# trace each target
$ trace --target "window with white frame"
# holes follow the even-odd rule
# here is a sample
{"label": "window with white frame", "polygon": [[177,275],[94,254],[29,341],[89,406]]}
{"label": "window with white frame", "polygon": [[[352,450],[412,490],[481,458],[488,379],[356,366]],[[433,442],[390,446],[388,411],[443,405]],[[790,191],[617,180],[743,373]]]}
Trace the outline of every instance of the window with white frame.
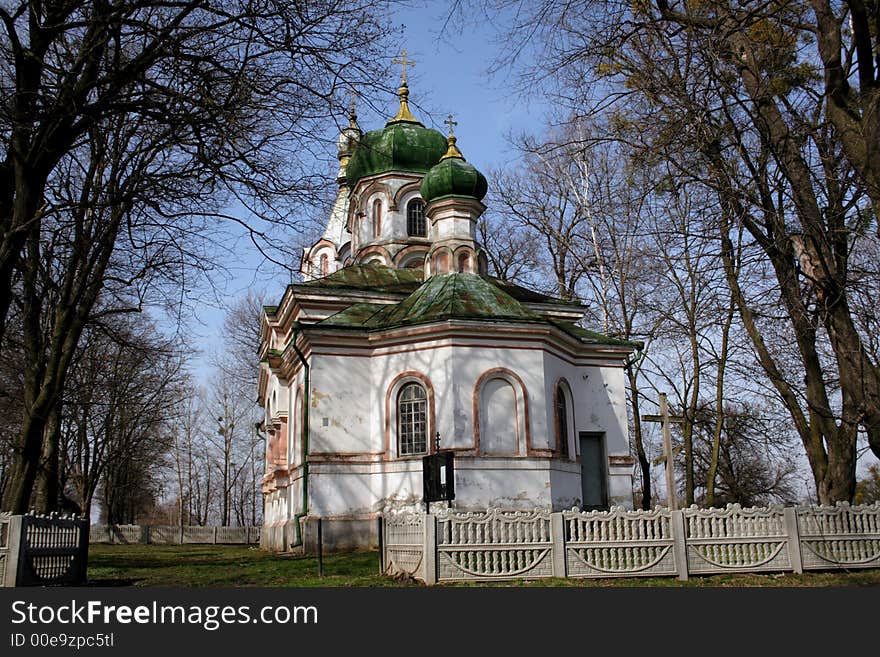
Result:
{"label": "window with white frame", "polygon": [[427,453],[427,397],[425,389],[417,383],[407,383],[400,389],[397,399],[398,441],[398,452],[401,456]]}

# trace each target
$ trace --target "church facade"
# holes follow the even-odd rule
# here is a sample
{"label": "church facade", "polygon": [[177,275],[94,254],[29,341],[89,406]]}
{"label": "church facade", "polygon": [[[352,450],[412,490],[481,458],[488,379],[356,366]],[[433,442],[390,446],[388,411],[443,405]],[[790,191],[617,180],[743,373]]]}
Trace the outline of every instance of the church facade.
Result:
{"label": "church facade", "polygon": [[463,156],[451,131],[448,137],[421,124],[409,111],[407,85],[404,77],[398,114],[380,130],[362,133],[353,114],[339,138],[339,193],[322,238],[302,254],[302,283],[288,285],[277,307],[265,307],[261,322],[259,401],[265,409],[266,448],[263,547],[276,550],[313,546],[317,518],[321,518],[325,545],[331,549],[375,545],[379,514],[422,508],[422,456],[444,449],[455,452],[455,499],[450,506],[459,510],[605,508],[611,505],[631,506],[633,460],[629,448],[623,367],[634,346],[579,327],[585,308],[488,276],[486,257],[476,239],[476,224],[485,207],[486,179]]}

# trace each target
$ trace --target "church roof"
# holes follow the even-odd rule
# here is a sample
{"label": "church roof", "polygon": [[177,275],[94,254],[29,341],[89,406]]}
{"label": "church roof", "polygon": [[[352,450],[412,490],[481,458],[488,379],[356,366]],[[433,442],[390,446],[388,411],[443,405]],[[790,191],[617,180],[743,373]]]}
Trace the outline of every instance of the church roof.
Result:
{"label": "church roof", "polygon": [[608,336],[604,334],[586,329],[569,322],[550,320],[551,324],[571,335],[579,339],[583,342],[601,344],[619,345],[624,346],[635,347],[639,349],[643,347],[642,343],[624,340]]}
{"label": "church roof", "polygon": [[320,326],[362,327],[368,329],[383,328],[449,319],[483,319],[517,321],[541,321],[540,316],[522,306],[518,301],[502,290],[475,274],[454,273],[434,276],[398,304],[380,304],[362,303],[356,304],[320,322]]}
{"label": "church roof", "polygon": [[[341,289],[390,293],[412,294],[424,281],[423,271],[419,269],[395,269],[376,263],[351,265],[341,269],[325,277],[302,283],[296,284],[296,287],[327,289]],[[508,281],[488,276],[487,281],[517,301],[523,303],[549,303],[567,306],[580,306],[578,302],[564,300],[543,294]]]}
{"label": "church roof", "polygon": [[[529,301],[545,301],[553,298],[495,279],[488,280],[474,274],[453,273],[432,276],[398,304],[376,303],[357,303],[317,323],[315,327],[374,330],[453,319],[539,323],[551,325],[584,343],[629,346],[634,344],[585,329],[568,322],[549,319],[523,306],[506,288],[527,297]],[[337,285],[370,287],[367,281],[379,279],[386,287],[395,275],[405,272],[401,286],[414,285],[416,271],[394,270],[382,266],[365,265],[356,267],[349,267],[323,279],[306,284],[315,287],[323,281],[326,287]],[[328,281],[336,275],[336,281]]]}
{"label": "church roof", "polygon": [[448,152],[425,175],[420,186],[420,194],[425,203],[448,196],[458,196],[474,198],[479,201],[486,195],[488,187],[486,178],[471,164],[466,161],[455,145],[456,138],[451,134],[448,138]]}
{"label": "church roof", "polygon": [[510,295],[475,274],[465,273],[451,273],[433,276],[412,294],[399,304],[384,307],[369,320],[371,324],[390,326],[446,319],[481,319],[538,320],[540,316],[524,307]]}
{"label": "church roof", "polygon": [[396,293],[409,294],[415,291],[423,282],[423,271],[415,269],[393,269],[383,265],[373,264],[364,264],[345,267],[325,277],[299,284],[295,287],[313,288],[331,290],[335,289],[344,290],[357,290],[387,293]]}
{"label": "church roof", "polygon": [[446,149],[446,140],[440,132],[424,127],[421,123],[401,122],[392,122],[382,129],[366,133],[359,141],[346,167],[346,182],[352,190],[361,178],[389,171],[403,171],[419,173],[425,173],[440,160]]}
{"label": "church roof", "polygon": [[580,306],[580,303],[576,301],[569,301],[541,293],[505,280],[493,277],[487,277],[488,281],[508,294],[520,302],[530,303],[551,303],[566,306]]}

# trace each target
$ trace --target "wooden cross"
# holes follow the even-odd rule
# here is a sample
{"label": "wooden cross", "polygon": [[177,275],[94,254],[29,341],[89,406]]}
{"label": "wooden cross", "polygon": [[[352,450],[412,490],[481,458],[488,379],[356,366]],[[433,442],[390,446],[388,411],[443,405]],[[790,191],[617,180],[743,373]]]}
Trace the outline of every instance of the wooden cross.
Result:
{"label": "wooden cross", "polygon": [[407,60],[407,51],[402,49],[401,53],[401,57],[397,57],[392,60],[392,64],[402,64],[402,82],[405,84],[407,81],[407,66],[415,66],[416,62],[412,60]]}
{"label": "wooden cross", "polygon": [[673,464],[673,453],[670,428],[672,423],[683,423],[686,419],[681,416],[673,416],[669,415],[666,393],[659,393],[660,415],[642,415],[642,420],[648,422],[660,422],[662,431],[664,454],[657,462],[665,461],[667,494],[670,510],[677,510],[678,506],[675,490],[675,484]]}
{"label": "wooden cross", "polygon": [[459,124],[453,120],[453,115],[449,113],[447,120],[443,122],[445,124],[449,126],[449,136],[453,136],[454,132],[453,127]]}

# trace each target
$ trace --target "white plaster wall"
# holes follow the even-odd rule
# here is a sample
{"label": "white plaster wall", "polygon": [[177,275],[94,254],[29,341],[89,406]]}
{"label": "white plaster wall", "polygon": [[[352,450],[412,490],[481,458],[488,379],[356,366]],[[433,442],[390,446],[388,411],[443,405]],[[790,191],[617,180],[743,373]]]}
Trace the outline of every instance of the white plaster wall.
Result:
{"label": "white plaster wall", "polygon": [[[523,431],[529,430],[533,449],[546,447],[546,420],[534,410],[544,407],[542,352],[537,350],[502,348],[492,349],[481,347],[457,347],[451,359],[454,382],[454,398],[451,414],[447,413],[445,419],[456,438],[454,447],[473,446],[474,430],[474,415],[473,406],[476,385],[483,374],[493,369],[502,369],[511,371],[521,379],[526,389],[529,407],[527,426],[526,417],[522,417]],[[515,382],[514,389],[518,396],[522,394],[520,386]]]}
{"label": "white plaster wall", "polygon": [[371,382],[371,359],[321,355],[311,359],[311,389],[309,414],[310,432],[309,453],[336,452],[346,454],[370,452],[375,450],[376,445],[369,391]]}
{"label": "white plaster wall", "polygon": [[[498,507],[505,509],[570,508],[571,492],[579,487],[579,469],[568,466],[566,470],[547,459],[486,457],[482,458],[459,457],[456,461],[456,498],[452,508],[475,511]],[[330,518],[347,516],[362,517],[395,510],[423,510],[421,458],[404,461],[354,464],[316,464],[310,468],[310,515]],[[561,486],[562,495],[558,501],[553,485]]]}
{"label": "white plaster wall", "polygon": [[[568,381],[574,401],[572,435],[580,431],[603,431],[606,436],[606,451],[610,454],[629,454],[623,374],[619,368],[592,366],[579,368],[549,353],[533,349],[445,346],[427,350],[424,343],[403,347],[406,351],[357,358],[319,354],[312,357],[310,422],[311,428],[310,453],[331,452],[377,459],[385,452],[386,395],[393,381],[403,372],[418,372],[429,379],[434,391],[435,424],[429,427],[430,439],[439,430],[442,448],[472,448],[474,444],[474,399],[476,382],[488,371],[499,368],[513,372],[526,385],[532,448],[545,449],[554,447],[553,387],[562,376]],[[309,515],[326,517],[363,516],[398,508],[418,508],[422,495],[421,457],[398,459],[392,395],[388,431],[391,461],[314,463],[310,467]],[[536,508],[566,509],[581,502],[580,463],[542,458],[457,457],[457,508],[472,510],[494,507],[527,509]],[[631,468],[610,468],[609,503],[631,507]],[[301,478],[291,472],[291,484],[285,492],[285,511],[291,519],[300,509]],[[290,394],[291,430],[298,434],[299,420]]]}
{"label": "white plaster wall", "polygon": [[610,455],[629,455],[628,428],[623,370],[619,368],[594,366],[575,366],[547,352],[544,363],[546,374],[543,390],[547,404],[539,410],[551,436],[555,428],[553,401],[554,391],[558,381],[563,378],[568,382],[573,399],[573,411],[574,427],[568,430],[575,436],[575,453],[579,455],[578,432],[605,432],[606,452]]}

